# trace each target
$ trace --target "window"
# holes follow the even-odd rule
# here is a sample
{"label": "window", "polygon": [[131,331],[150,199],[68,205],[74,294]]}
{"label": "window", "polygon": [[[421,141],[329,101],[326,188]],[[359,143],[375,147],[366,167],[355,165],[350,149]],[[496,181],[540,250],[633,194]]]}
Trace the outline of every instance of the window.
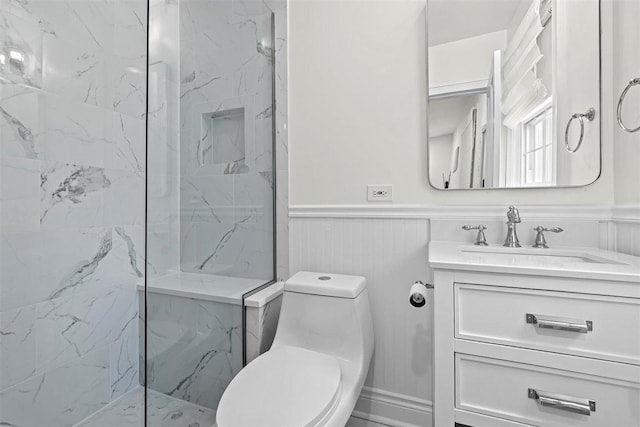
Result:
{"label": "window", "polygon": [[520,170],[521,174],[521,185],[528,186],[546,186],[554,184],[554,176],[553,169],[554,165],[553,156],[553,112],[552,107],[548,107],[537,115],[522,124],[522,132],[520,140],[521,148]]}

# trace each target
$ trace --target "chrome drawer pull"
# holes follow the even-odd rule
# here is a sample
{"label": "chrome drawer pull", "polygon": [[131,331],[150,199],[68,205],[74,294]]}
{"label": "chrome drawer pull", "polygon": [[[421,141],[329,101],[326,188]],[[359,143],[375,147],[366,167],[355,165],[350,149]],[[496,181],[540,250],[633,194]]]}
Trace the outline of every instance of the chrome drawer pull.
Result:
{"label": "chrome drawer pull", "polygon": [[530,388],[528,390],[528,398],[538,400],[541,405],[579,414],[590,416],[592,412],[596,412],[596,403],[595,401],[583,398],[578,398],[560,394],[537,390]]}
{"label": "chrome drawer pull", "polygon": [[531,324],[537,324],[539,328],[552,329],[572,332],[585,333],[593,330],[593,325],[592,321],[586,320],[587,321],[561,318],[528,313],[526,315],[526,323]]}

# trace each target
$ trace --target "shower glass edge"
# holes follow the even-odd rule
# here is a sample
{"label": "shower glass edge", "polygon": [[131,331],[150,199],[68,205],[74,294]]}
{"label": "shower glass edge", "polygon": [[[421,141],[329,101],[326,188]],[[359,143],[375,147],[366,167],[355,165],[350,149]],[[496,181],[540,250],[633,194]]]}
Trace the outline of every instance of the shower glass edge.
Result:
{"label": "shower glass edge", "polygon": [[215,409],[226,386],[246,363],[245,338],[246,321],[244,299],[275,281],[275,131],[274,14],[263,1],[213,0],[148,0],[147,132],[145,284],[140,296],[140,380],[144,388],[144,426],[153,426],[174,418],[176,426],[195,421],[202,426],[215,424]]}

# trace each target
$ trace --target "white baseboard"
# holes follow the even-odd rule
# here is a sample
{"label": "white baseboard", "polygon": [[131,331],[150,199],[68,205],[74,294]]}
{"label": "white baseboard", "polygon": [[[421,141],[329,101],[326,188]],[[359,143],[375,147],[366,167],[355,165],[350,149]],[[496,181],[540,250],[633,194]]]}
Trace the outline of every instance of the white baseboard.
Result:
{"label": "white baseboard", "polygon": [[355,417],[384,425],[396,427],[432,427],[432,404],[430,401],[387,391],[368,387],[364,387],[357,402],[353,415]]}

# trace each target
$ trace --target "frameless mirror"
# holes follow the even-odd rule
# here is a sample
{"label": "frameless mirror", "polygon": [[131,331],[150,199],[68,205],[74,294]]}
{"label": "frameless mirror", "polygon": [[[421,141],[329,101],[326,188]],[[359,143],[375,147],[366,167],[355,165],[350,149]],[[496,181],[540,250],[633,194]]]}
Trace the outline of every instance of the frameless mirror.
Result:
{"label": "frameless mirror", "polygon": [[427,14],[429,99],[428,118],[428,161],[430,182],[437,189],[465,189],[576,186],[592,183],[600,176],[600,0],[428,0]]}

